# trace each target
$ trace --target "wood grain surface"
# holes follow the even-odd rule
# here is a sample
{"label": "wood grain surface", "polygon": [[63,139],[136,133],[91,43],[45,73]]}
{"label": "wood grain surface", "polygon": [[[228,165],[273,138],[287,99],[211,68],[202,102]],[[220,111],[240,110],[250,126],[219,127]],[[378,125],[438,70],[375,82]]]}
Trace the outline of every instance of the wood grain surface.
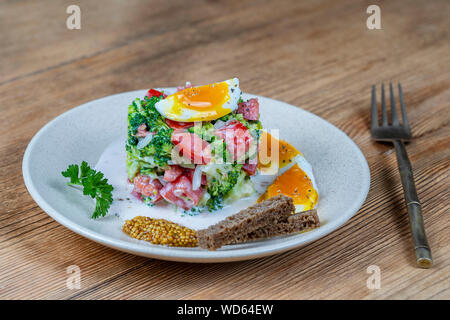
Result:
{"label": "wood grain surface", "polygon": [[[449,169],[450,149],[450,1],[356,1],[352,0],[288,1],[139,1],[11,1],[2,0],[0,8],[0,298],[13,299],[380,299],[450,299]],[[370,166],[372,182],[367,200],[357,215],[337,231],[307,246],[278,255],[249,261],[219,264],[198,264],[176,263],[144,258],[109,249],[75,234],[56,222],[38,207],[28,193],[23,182],[21,164],[24,151],[32,136],[51,119],[82,103],[119,92],[152,87],[178,86],[188,80],[197,85],[218,81],[238,75],[243,91],[279,99],[306,109],[329,121],[347,133],[362,150]],[[407,148],[414,170],[419,196],[423,205],[425,224],[435,263],[431,270],[416,269],[405,205],[393,145],[372,143],[369,132],[370,86],[390,81],[402,83],[414,138]],[[375,3],[381,7],[382,30],[368,30],[366,8]],[[81,30],[68,30],[66,8],[75,2],[81,7]],[[81,289],[66,288],[66,267],[77,264],[81,270]],[[367,289],[367,268],[375,264],[381,269],[381,289]]]}

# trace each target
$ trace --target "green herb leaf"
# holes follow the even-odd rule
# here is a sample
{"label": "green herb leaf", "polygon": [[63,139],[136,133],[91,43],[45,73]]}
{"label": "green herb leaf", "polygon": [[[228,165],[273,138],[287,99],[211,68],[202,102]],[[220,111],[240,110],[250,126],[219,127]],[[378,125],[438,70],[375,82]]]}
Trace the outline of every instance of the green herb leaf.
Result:
{"label": "green herb leaf", "polygon": [[65,177],[70,179],[69,185],[78,185],[83,187],[83,194],[90,196],[96,200],[96,204],[95,209],[92,215],[92,218],[98,218],[106,215],[113,201],[112,194],[113,189],[112,185],[108,184],[108,180],[104,178],[104,174],[89,167],[86,161],[83,161],[80,167],[75,164],[69,165],[67,169],[60,173]]}
{"label": "green herb leaf", "polygon": [[78,173],[79,173],[79,169],[78,165],[76,165],[72,164],[71,166],[70,164],[66,171],[63,171],[62,174],[65,177],[70,178],[70,182],[71,184],[75,184],[79,182]]}

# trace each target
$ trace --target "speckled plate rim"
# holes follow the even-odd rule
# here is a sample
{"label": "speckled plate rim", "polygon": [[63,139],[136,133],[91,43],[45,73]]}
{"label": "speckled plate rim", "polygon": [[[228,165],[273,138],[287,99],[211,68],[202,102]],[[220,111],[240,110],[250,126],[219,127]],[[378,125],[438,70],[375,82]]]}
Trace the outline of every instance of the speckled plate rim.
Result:
{"label": "speckled plate rim", "polygon": [[[72,114],[83,108],[88,108],[93,103],[97,103],[103,99],[109,99],[124,94],[136,93],[136,97],[142,94],[143,90],[135,90],[137,91],[119,93],[87,102],[60,115],[49,122],[36,133],[28,145],[25,151],[22,164],[23,179],[30,194],[40,208],[59,223],[78,234],[103,245],[122,251],[151,258],[174,261],[203,263],[228,262],[258,258],[276,254],[308,244],[338,229],[354,216],[366,199],[370,185],[370,171],[366,159],[359,148],[344,132],[325,120],[303,109],[302,111],[308,113],[313,117],[319,119],[323,126],[333,130],[351,145],[354,152],[353,156],[357,159],[363,171],[362,186],[352,205],[337,219],[325,224],[319,228],[308,232],[308,237],[302,237],[302,234],[284,237],[282,241],[272,245],[270,240],[264,240],[268,244],[262,248],[259,246],[255,248],[251,246],[240,248],[236,246],[227,246],[226,250],[209,251],[190,248],[176,248],[147,244],[143,245],[136,240],[136,243],[128,242],[112,237],[101,234],[79,225],[66,217],[44,199],[35,185],[31,177],[30,166],[30,158],[33,151],[38,146],[40,138],[59,120]],[[275,99],[249,94],[254,97],[260,97],[276,103],[295,108],[297,107]]]}

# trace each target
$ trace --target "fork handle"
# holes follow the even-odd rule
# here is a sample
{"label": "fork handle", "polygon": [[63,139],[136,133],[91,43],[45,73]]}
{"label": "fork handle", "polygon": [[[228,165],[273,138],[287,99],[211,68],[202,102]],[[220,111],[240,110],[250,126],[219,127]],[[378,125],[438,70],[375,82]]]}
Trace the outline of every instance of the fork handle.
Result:
{"label": "fork handle", "polygon": [[408,157],[404,143],[400,140],[394,140],[394,144],[396,152],[399,170],[402,182],[407,209],[409,216],[410,226],[413,239],[417,265],[422,268],[427,268],[431,267],[433,262],[432,260],[431,251],[426,236],[424,226],[421,205],[418,198],[415,185],[411,164]]}

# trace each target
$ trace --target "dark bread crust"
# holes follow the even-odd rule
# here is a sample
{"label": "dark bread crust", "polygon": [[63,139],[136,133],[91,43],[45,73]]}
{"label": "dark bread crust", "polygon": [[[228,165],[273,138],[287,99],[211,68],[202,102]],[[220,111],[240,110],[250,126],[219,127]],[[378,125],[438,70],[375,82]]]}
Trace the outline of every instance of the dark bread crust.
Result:
{"label": "dark bread crust", "polygon": [[223,245],[231,243],[238,238],[255,231],[268,225],[274,225],[287,220],[290,215],[295,211],[295,207],[292,198],[282,195],[258,203],[233,215],[206,229],[197,231],[197,238],[198,246],[205,249],[212,250],[219,248]]}
{"label": "dark bread crust", "polygon": [[286,235],[303,231],[307,231],[316,228],[320,227],[320,222],[316,210],[310,210],[295,214],[290,216],[284,221],[280,222],[277,224],[268,225],[247,234],[240,235],[228,244],[235,244],[249,241],[278,236]]}

